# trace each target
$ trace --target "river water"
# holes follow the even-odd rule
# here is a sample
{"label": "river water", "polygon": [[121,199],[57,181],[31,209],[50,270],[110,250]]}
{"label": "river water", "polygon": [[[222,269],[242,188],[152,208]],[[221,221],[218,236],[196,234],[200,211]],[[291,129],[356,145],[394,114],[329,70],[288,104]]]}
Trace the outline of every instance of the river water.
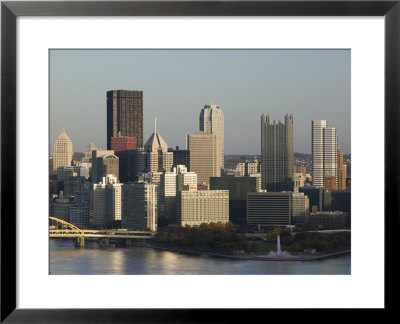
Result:
{"label": "river water", "polygon": [[342,275],[351,273],[350,254],[309,261],[263,261],[234,259],[165,251],[143,247],[122,247],[118,246],[100,247],[94,242],[86,242],[85,248],[75,248],[74,240],[60,239],[50,239],[50,274],[65,274],[69,275],[76,274],[82,275],[87,274],[98,275],[113,274],[142,275],[147,274],[152,275],[171,274],[182,275],[186,274],[201,275],[263,275],[276,274],[281,275],[285,274],[292,275],[315,275],[320,274],[331,275],[335,274]]}

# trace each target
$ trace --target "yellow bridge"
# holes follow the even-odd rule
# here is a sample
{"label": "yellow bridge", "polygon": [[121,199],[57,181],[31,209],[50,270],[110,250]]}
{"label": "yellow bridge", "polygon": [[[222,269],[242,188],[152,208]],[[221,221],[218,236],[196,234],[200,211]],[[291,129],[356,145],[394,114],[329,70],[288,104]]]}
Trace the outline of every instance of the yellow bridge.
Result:
{"label": "yellow bridge", "polygon": [[[99,243],[107,245],[109,244],[109,239],[119,239],[124,241],[125,243],[130,244],[130,240],[135,239],[139,239],[144,240],[153,238],[153,233],[146,231],[138,231],[116,230],[89,230],[81,229],[74,225],[61,219],[53,217],[49,217],[53,224],[57,224],[57,226],[50,226],[49,233],[49,238],[76,238],[76,244],[79,246],[84,247],[85,243],[85,238],[95,238],[99,239]],[[59,228],[60,224],[62,226]]]}

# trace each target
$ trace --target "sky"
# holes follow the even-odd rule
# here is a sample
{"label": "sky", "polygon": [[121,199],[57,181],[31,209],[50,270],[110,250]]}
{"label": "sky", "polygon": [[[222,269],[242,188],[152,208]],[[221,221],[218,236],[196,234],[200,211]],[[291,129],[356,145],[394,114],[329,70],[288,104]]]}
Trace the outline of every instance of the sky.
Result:
{"label": "sky", "polygon": [[63,127],[72,141],[74,152],[85,152],[88,144],[93,141],[101,149],[106,149],[106,92],[110,90],[143,90],[144,143],[154,131],[154,119],[157,118],[157,130],[169,146],[184,148],[186,135],[199,130],[199,114],[204,105],[214,103],[223,108],[225,135],[225,154],[260,154],[261,114],[270,114],[271,120],[284,121],[285,113],[294,114],[294,152],[311,153],[311,120],[327,120],[329,126],[337,129],[338,145],[345,154],[351,153],[351,132],[350,128],[351,102],[351,54],[350,50],[185,50],[124,50],[50,50],[50,109],[50,152],[53,153],[53,144]]}

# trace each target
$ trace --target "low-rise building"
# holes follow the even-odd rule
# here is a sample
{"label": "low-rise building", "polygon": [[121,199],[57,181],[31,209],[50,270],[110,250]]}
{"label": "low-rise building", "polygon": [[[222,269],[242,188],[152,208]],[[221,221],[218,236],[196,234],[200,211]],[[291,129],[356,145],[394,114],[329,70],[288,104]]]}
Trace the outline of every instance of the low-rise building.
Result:
{"label": "low-rise building", "polygon": [[236,168],[236,171],[238,171],[241,177],[242,176],[250,176],[251,174],[255,174],[260,173],[260,165],[258,160],[255,160],[251,161],[247,160],[244,162],[239,162]]}
{"label": "low-rise building", "polygon": [[261,230],[271,228],[275,226],[284,226],[300,224],[302,225],[307,223],[309,210],[309,206],[308,197],[301,193],[296,193],[288,191],[290,192],[249,192],[247,195],[247,220],[248,228]]}
{"label": "low-rise building", "polygon": [[225,223],[229,222],[229,190],[200,190],[198,191],[179,191],[177,198],[178,203],[177,206],[177,224],[183,226],[188,225],[193,226],[197,226],[203,223],[220,222]]}
{"label": "low-rise building", "polygon": [[338,228],[336,229],[343,229],[350,228],[350,218],[349,213],[340,211],[332,211],[328,212],[321,212],[311,213],[310,216],[310,226],[312,227],[316,227],[323,226],[327,224],[333,225],[334,226]]}

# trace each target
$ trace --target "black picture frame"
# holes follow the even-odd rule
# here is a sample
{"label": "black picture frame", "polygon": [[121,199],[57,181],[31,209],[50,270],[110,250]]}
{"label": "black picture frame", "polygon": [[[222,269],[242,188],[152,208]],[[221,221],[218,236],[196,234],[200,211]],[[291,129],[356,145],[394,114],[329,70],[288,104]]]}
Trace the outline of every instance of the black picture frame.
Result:
{"label": "black picture frame", "polygon": [[395,297],[390,297],[398,285],[398,278],[395,267],[390,266],[390,256],[397,256],[394,239],[399,233],[399,161],[400,149],[399,145],[400,63],[400,0],[360,1],[292,1],[262,1],[125,1],[121,2],[103,1],[1,1],[1,244],[1,321],[8,323],[79,323],[176,322],[232,322],[242,311],[252,318],[265,315],[262,310],[242,310],[218,309],[210,313],[203,310],[183,309],[146,309],[16,309],[16,278],[16,160],[16,80],[16,19],[20,16],[385,16],[385,188],[371,188],[371,194],[375,190],[385,190],[385,311],[395,308]]}

